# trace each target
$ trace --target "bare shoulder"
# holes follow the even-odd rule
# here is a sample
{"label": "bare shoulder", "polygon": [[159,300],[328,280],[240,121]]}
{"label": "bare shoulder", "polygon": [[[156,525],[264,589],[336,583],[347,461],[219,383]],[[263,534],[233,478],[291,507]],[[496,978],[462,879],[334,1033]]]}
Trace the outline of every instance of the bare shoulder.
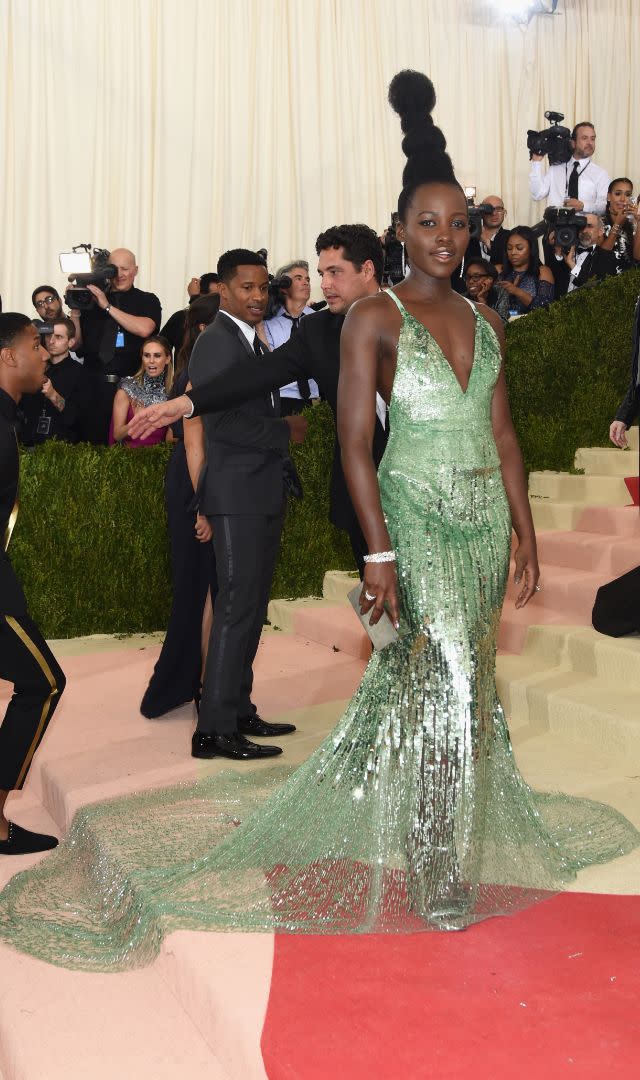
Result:
{"label": "bare shoulder", "polygon": [[374,295],[362,298],[354,302],[350,308],[345,321],[345,327],[361,330],[366,327],[370,332],[382,332],[388,330],[393,325],[394,321],[399,321],[399,313],[393,302],[382,291]]}
{"label": "bare shoulder", "polygon": [[505,341],[505,332],[503,320],[496,311],[484,304],[478,302],[477,310],[490,325],[496,334],[502,347],[504,347]]}

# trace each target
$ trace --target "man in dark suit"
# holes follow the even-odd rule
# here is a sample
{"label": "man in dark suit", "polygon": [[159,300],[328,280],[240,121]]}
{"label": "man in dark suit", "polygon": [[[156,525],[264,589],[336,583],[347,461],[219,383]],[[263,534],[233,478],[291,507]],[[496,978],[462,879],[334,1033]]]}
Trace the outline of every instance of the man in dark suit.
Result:
{"label": "man in dark suit", "polygon": [[597,214],[585,214],[588,222],[579,233],[580,250],[576,253],[575,247],[564,255],[564,260],[570,271],[567,291],[570,292],[585,285],[590,280],[602,281],[605,277],[619,273],[622,268],[613,251],[608,251],[600,246],[605,238],[603,221]]}
{"label": "man in dark suit", "polygon": [[9,793],[22,789],[35,753],[44,735],[65,686],[65,677],[38,628],[29,615],[24,594],[6,553],[18,510],[19,455],[16,434],[19,402],[24,394],[38,392],[44,380],[47,355],[41,345],[39,335],[27,316],[19,313],[0,313],[0,678],[13,684],[14,690],[0,728],[0,855],[19,855],[47,850],[57,845],[57,838],[24,830],[5,816],[5,806]]}
{"label": "man in dark suit", "polygon": [[[205,384],[188,391],[188,395],[138,413],[134,421],[137,433],[172,422],[166,418],[170,413],[174,420],[183,413],[198,415],[243,401],[250,395],[262,394],[299,378],[314,378],[336,417],[340,356],[340,335],[345,316],[352,304],[362,298],[379,292],[384,260],[382,244],[375,232],[365,224],[335,226],[320,234],[315,244],[322,289],[328,308],[313,315],[307,315],[289,341],[270,354],[262,364],[246,374],[238,369],[209,379]],[[330,521],[348,532],[357,566],[362,577],[367,547],[348,493],[340,459],[340,448],[336,436],[330,487]],[[373,454],[376,465],[380,463],[387,441],[386,409],[380,398],[378,402],[378,418],[374,433]]]}
{"label": "man in dark suit", "polygon": [[[206,665],[197,728],[192,741],[193,757],[208,758],[220,755],[241,761],[280,754],[280,747],[252,743],[245,737],[283,735],[296,730],[292,724],[269,724],[259,717],[251,701],[253,665],[267,609],[274,568],[278,553],[286,503],[287,483],[295,484],[295,474],[287,451],[290,439],[302,443],[308,423],[303,416],[280,417],[278,393],[255,393],[251,388],[241,406],[208,413],[204,418],[206,461],[196,493],[200,511],[211,523],[218,580],[218,591]],[[268,274],[262,259],[249,250],[239,249],[221,255],[217,270],[220,280],[220,312],[195,343],[188,368],[192,387],[201,386],[215,373],[225,380],[235,374],[243,382],[264,365],[263,348],[254,329],[263,319],[268,296]]]}
{"label": "man in dark suit", "polygon": [[640,412],[640,295],[635,306],[632,340],[631,367],[631,379],[625,396],[610,427],[610,439],[617,446],[623,449],[627,446],[626,432]]}

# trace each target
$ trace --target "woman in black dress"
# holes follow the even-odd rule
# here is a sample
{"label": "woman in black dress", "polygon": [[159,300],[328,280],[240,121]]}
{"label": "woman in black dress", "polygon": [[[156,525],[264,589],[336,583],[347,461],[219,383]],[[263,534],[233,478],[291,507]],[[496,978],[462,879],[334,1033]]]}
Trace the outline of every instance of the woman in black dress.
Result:
{"label": "woman in black dress", "polygon": [[[192,700],[199,704],[204,641],[208,641],[208,634],[203,634],[203,618],[209,615],[218,589],[210,527],[204,517],[196,513],[194,502],[194,487],[188,469],[184,443],[183,422],[172,424],[172,434],[176,445],[168,463],[165,480],[165,500],[170,540],[173,593],[171,612],[163,647],[140,706],[141,713],[148,718],[156,718],[173,709]],[[177,359],[176,372],[171,397],[183,394],[188,381],[188,364],[192,349],[200,332],[214,320],[219,306],[219,295],[211,294],[194,300],[187,311],[184,340]]]}

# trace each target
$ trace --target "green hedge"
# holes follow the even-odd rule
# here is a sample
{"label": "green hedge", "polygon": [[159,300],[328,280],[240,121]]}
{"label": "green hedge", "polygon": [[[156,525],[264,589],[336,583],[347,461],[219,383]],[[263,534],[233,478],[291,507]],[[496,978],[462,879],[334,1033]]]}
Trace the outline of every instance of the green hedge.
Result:
{"label": "green hedge", "polygon": [[[155,630],[166,625],[171,593],[163,484],[170,448],[164,445],[149,449],[99,448],[52,442],[22,456],[21,509],[11,548],[12,561],[24,585],[32,614],[48,637]],[[512,410],[527,469],[570,469],[577,446],[607,445],[608,428],[629,381],[632,311],[640,286],[640,271],[633,271],[576,293],[507,326],[507,377]],[[328,523],[328,481],[332,462],[333,422],[327,405],[309,410],[310,430],[304,444],[293,449],[306,497],[290,504],[272,593],[274,597],[319,594],[325,568],[352,569],[353,563],[347,537]]]}
{"label": "green hedge", "polygon": [[546,309],[539,310],[509,324],[507,330],[506,374],[511,407],[527,470],[568,470],[573,466],[574,454],[579,446],[608,446],[608,430],[629,383],[631,358],[631,336],[634,306],[640,289],[640,269],[606,280],[595,287],[585,287],[559,300]]}
{"label": "green hedge", "polygon": [[[66,637],[97,633],[125,633],[154,630],[166,626],[171,596],[168,544],[163,493],[164,472],[171,449],[167,445],[134,450],[118,447],[73,446],[53,441],[21,456],[20,512],[11,543],[11,560],[25,588],[31,614],[47,637]],[[328,522],[328,480],[332,461],[333,423],[329,407],[323,404],[309,411],[309,432],[304,444],[293,449],[305,492],[303,501],[291,500],[272,592],[274,597],[320,594],[325,568],[352,569],[353,561],[347,537]]]}

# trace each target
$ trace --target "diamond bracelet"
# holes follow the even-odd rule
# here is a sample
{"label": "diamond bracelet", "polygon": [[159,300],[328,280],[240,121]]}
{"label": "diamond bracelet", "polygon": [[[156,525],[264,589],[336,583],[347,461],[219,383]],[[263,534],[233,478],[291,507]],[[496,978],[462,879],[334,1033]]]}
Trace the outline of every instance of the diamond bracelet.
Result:
{"label": "diamond bracelet", "polygon": [[396,560],[396,556],[395,551],[391,550],[391,551],[380,552],[364,555],[364,563],[379,563],[392,562]]}

